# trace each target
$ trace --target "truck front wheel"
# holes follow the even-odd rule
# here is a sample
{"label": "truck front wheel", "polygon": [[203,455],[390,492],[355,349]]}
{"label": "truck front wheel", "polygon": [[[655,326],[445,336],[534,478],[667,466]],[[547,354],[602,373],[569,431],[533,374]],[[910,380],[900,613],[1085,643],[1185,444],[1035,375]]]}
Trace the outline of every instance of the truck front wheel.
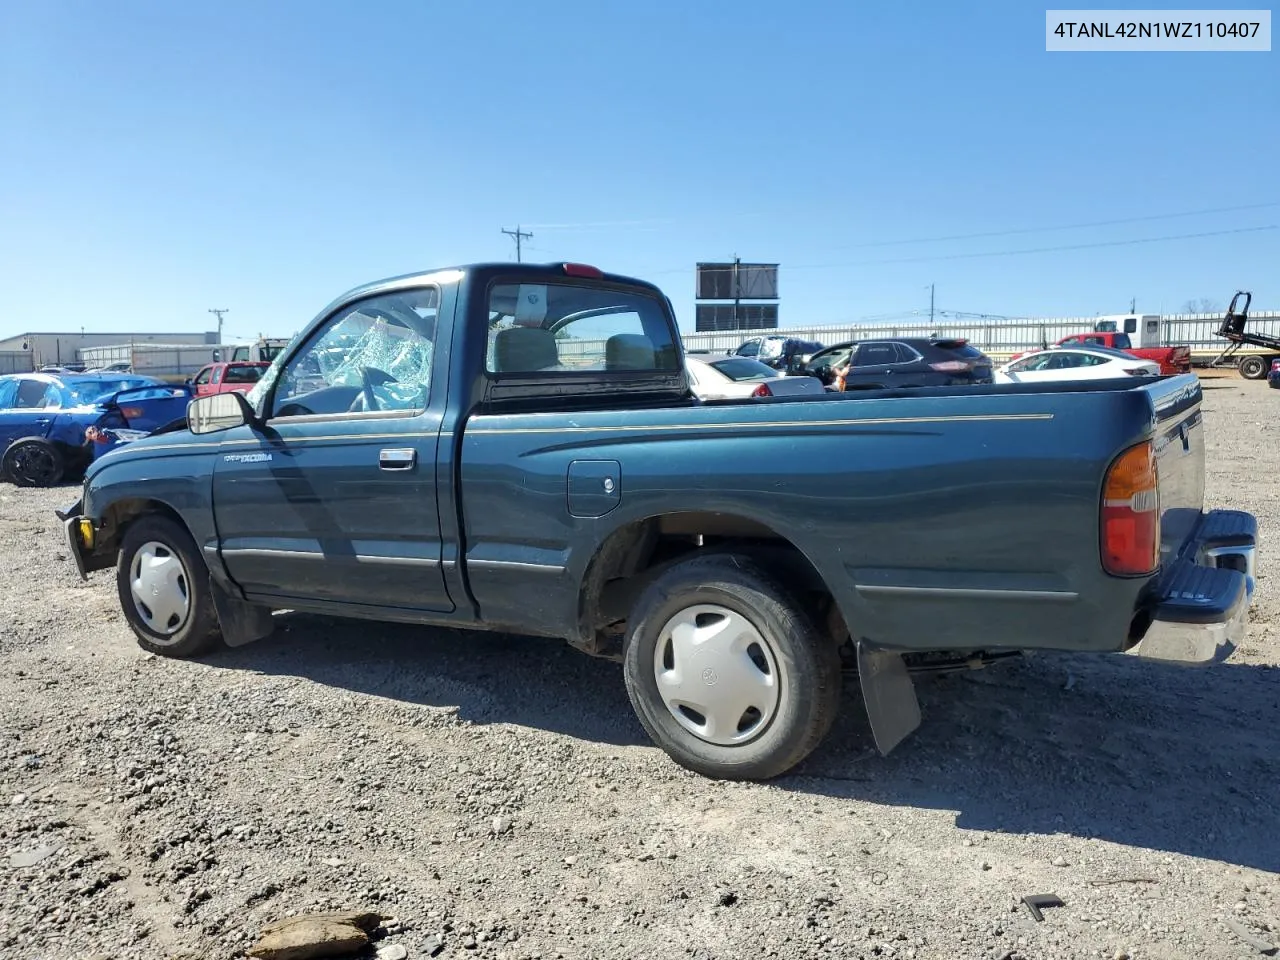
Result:
{"label": "truck front wheel", "polygon": [[1243,378],[1253,380],[1263,379],[1266,375],[1268,367],[1267,358],[1256,356],[1246,356],[1240,361],[1238,369]]}
{"label": "truck front wheel", "polygon": [[191,536],[184,527],[169,517],[147,516],[134,523],[125,533],[117,566],[117,585],[122,610],[141,647],[151,653],[178,658],[192,657],[210,650],[219,640],[218,624],[206,566]]}
{"label": "truck front wheel", "polygon": [[776,578],[749,557],[718,554],[692,558],[668,569],[643,592],[630,616],[624,661],[624,675],[629,698],[649,737],[680,765],[710,778],[761,781],[783,774],[812,752],[829,730],[837,714],[841,692],[841,666],[836,644],[817,630],[811,617]]}

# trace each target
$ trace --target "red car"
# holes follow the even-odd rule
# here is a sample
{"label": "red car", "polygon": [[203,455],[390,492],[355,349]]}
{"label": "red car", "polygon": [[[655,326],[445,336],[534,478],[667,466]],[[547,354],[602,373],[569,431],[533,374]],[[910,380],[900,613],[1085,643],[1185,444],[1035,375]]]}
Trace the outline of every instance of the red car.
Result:
{"label": "red car", "polygon": [[234,391],[247,392],[256,384],[271,364],[265,362],[220,362],[207,365],[200,370],[190,382],[196,396],[203,396]]}

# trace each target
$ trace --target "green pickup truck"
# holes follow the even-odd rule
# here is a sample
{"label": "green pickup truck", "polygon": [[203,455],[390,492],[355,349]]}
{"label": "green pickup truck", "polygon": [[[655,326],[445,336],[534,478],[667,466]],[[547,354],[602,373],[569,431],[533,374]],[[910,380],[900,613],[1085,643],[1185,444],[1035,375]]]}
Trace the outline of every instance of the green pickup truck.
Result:
{"label": "green pickup truck", "polygon": [[1200,382],[1193,376],[1102,382],[956,386],[700,402],[691,391],[671,302],[652,284],[578,264],[491,263],[399,277],[353,289],[329,305],[280,354],[253,390],[194,399],[185,420],[98,459],[88,471],[79,503],[60,513],[80,574],[115,568],[121,607],[141,646],[164,656],[189,657],[267,637],[280,610],[559,637],[588,654],[621,659],[632,705],[652,739],[684,766],[716,778],[766,779],[789,771],[826,736],[839,706],[845,666],[855,668],[876,746],[886,754],[920,724],[913,664],[978,662],[1032,649],[1127,653],[1168,661],[1206,664],[1229,654],[1247,623],[1258,524],[1247,512],[1202,509],[1204,448]]}

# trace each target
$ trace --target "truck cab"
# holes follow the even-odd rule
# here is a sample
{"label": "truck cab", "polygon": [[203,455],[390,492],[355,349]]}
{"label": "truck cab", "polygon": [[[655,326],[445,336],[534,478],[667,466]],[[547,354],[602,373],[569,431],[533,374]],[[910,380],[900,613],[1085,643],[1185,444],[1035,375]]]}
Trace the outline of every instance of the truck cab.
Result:
{"label": "truck cab", "polygon": [[[1123,315],[1103,316],[1092,326],[1095,332],[1117,334],[1117,339],[1114,345],[1117,349],[1143,348],[1164,346],[1161,330],[1161,319],[1159,315]],[[1121,337],[1129,341],[1127,345],[1121,347],[1120,342]]]}
{"label": "truck cab", "polygon": [[288,346],[289,340],[278,338],[260,338],[251,343],[234,345],[229,357],[225,358],[228,362],[271,362]]}

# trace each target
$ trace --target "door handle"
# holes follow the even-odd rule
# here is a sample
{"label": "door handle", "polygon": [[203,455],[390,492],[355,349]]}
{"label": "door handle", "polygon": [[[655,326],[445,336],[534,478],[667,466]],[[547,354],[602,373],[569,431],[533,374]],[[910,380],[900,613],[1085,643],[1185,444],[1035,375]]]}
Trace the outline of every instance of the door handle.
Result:
{"label": "door handle", "polygon": [[379,468],[385,470],[407,470],[412,468],[416,461],[416,450],[412,448],[387,448],[379,451]]}

